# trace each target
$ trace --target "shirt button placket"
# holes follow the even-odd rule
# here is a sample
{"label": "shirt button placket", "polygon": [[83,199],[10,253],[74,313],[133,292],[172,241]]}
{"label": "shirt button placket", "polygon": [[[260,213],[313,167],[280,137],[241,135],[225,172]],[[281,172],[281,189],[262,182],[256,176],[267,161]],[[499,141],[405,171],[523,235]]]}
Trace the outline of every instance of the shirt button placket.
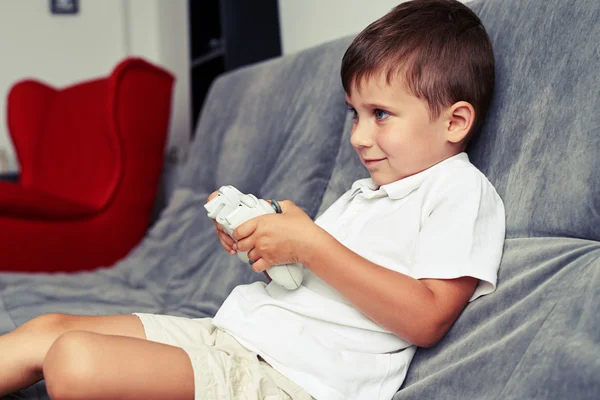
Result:
{"label": "shirt button placket", "polygon": [[343,241],[348,238],[348,237],[351,232],[352,223],[355,219],[357,214],[360,207],[360,202],[357,202],[357,200],[362,194],[358,194],[351,199],[343,213],[340,216],[338,220],[337,235],[338,240]]}

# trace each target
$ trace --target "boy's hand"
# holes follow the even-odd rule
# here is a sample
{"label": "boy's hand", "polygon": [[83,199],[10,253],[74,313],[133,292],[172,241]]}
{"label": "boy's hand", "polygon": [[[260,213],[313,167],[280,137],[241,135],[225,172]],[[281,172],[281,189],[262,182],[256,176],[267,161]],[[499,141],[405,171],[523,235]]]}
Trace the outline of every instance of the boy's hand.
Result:
{"label": "boy's hand", "polygon": [[304,211],[289,200],[279,202],[282,214],[268,214],[259,216],[248,221],[236,228],[231,236],[238,242],[234,248],[243,251],[248,251],[248,258],[253,261],[252,268],[257,272],[263,271],[272,265],[277,265],[293,263],[302,263],[303,255],[317,239],[321,230]]}
{"label": "boy's hand", "polygon": [[[221,244],[229,254],[233,255],[237,254],[233,247],[235,242],[221,226],[214,220],[213,221],[217,231],[217,235]],[[218,194],[218,190],[211,193],[207,199],[207,203],[213,199]]]}

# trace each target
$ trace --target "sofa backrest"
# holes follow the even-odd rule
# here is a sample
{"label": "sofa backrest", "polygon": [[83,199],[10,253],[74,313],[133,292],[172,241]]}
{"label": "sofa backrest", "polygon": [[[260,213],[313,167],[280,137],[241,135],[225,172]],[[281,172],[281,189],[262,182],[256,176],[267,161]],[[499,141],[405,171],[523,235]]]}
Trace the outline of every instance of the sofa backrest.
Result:
{"label": "sofa backrest", "polygon": [[474,2],[473,7],[482,19],[491,37],[496,55],[497,84],[493,103],[481,136],[472,146],[470,153],[474,162],[482,169],[494,184],[506,204],[508,237],[561,236],[600,240],[600,54],[598,48],[600,33],[600,10],[598,0],[559,0],[527,2],[517,0],[489,1]]}
{"label": "sofa backrest", "polygon": [[233,185],[242,191],[268,199],[292,199],[312,217],[316,215],[331,175],[348,112],[339,75],[340,60],[351,39],[346,38],[292,55],[264,62],[228,73],[217,79],[211,87],[198,122],[187,162],[182,171],[174,194],[146,239],[121,266],[130,282],[135,285],[151,285],[165,303],[165,312],[181,313],[187,310],[195,315],[213,315],[229,293],[237,285],[263,279],[264,275],[254,273],[224,251],[218,242],[213,225],[202,207],[210,193],[223,185]]}
{"label": "sofa backrest", "polygon": [[230,184],[247,193],[251,193],[264,198],[291,199],[314,217],[328,182],[338,149],[347,112],[339,76],[340,60],[349,42],[348,38],[289,56],[269,61],[222,76],[212,86],[198,123],[188,163],[182,176],[180,186],[209,193],[223,185]]}

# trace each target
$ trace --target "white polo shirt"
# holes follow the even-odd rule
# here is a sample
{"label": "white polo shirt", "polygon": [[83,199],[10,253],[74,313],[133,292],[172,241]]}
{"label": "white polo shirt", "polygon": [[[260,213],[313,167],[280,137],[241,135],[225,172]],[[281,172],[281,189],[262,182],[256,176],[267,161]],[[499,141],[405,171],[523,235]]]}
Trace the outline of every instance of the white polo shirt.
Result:
{"label": "white polo shirt", "polygon": [[[504,204],[486,177],[470,163],[466,153],[460,153],[420,173],[378,188],[371,179],[359,180],[325,212],[315,222],[347,247],[372,262],[418,279],[427,278],[449,279],[470,276],[481,280],[471,300],[494,291],[505,237]],[[375,323],[351,305],[348,300],[310,271],[306,270],[302,286],[291,292],[272,282],[267,285],[261,282],[236,287],[215,316],[213,323],[235,337],[243,345],[259,354],[277,370],[319,400],[378,399],[391,399],[402,383],[416,348]]]}

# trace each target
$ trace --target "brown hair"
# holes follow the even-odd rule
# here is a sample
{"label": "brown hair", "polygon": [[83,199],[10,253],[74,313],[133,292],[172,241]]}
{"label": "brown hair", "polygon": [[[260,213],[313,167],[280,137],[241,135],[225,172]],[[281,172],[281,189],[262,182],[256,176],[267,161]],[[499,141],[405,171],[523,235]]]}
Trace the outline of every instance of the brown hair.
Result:
{"label": "brown hair", "polygon": [[468,101],[474,108],[476,117],[468,137],[478,130],[490,104],[494,86],[494,58],[490,40],[480,20],[472,10],[457,0],[413,0],[399,5],[364,29],[354,40],[344,55],[341,68],[342,85],[347,93],[359,87],[363,80],[379,73],[385,73],[388,84],[400,73],[404,72],[407,91],[428,103],[432,120],[440,116],[442,109],[460,101]]}

